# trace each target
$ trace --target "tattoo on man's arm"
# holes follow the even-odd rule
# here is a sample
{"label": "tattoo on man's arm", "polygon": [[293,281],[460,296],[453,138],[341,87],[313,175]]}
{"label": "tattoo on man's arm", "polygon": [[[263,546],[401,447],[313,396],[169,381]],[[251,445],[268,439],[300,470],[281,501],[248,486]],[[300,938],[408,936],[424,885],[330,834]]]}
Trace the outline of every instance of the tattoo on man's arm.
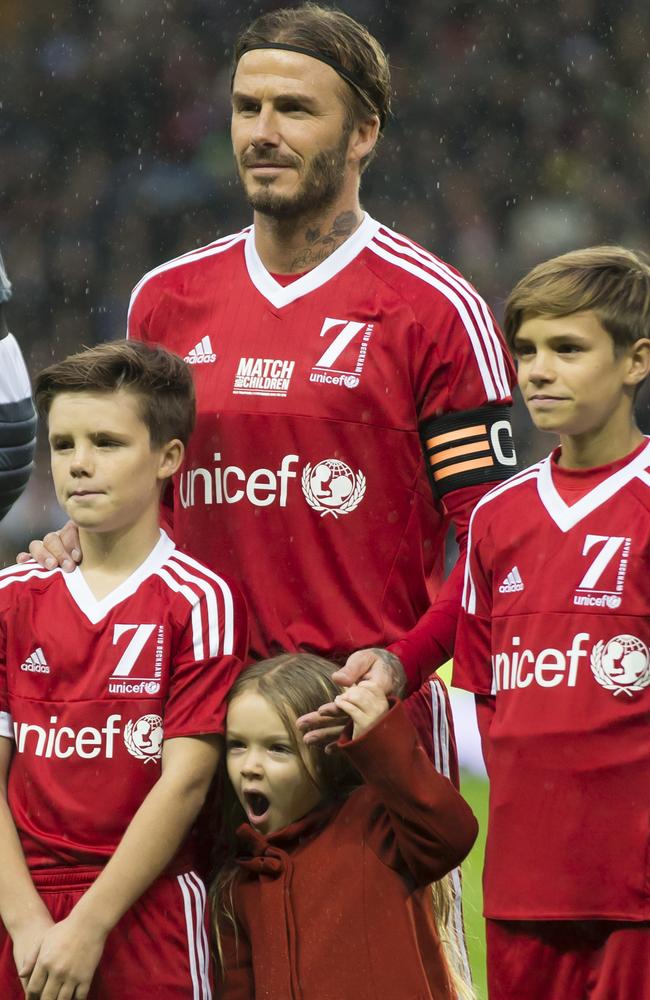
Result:
{"label": "tattoo on man's arm", "polygon": [[386,649],[373,647],[369,650],[375,653],[384,663],[388,669],[392,682],[392,694],[397,697],[402,698],[405,692],[407,684],[407,680],[403,665],[397,656]]}

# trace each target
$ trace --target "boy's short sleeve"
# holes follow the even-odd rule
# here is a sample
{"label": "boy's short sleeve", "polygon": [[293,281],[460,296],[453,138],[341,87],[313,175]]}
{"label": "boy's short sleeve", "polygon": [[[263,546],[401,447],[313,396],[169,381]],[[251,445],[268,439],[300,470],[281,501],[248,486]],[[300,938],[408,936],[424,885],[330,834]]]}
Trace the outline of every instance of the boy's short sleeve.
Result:
{"label": "boy's short sleeve", "polygon": [[482,534],[480,508],[476,510],[470,524],[461,613],[459,617],[454,650],[452,682],[454,686],[482,695],[493,694],[492,651],[492,613],[491,576],[488,539]]}
{"label": "boy's short sleeve", "polygon": [[164,734],[166,739],[177,737],[220,733],[224,732],[225,700],[229,690],[244,666],[247,651],[248,631],[247,611],[243,597],[235,584],[213,574],[204,580],[203,594],[193,606],[185,625],[179,632],[172,655],[170,685],[164,712]]}

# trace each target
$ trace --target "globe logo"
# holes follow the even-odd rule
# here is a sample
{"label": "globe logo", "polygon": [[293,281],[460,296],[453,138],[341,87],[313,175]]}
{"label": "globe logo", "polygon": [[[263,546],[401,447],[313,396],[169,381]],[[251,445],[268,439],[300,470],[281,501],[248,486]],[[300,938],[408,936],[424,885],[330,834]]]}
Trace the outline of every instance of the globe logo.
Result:
{"label": "globe logo", "polygon": [[135,721],[131,720],[126,724],[124,732],[124,740],[127,751],[140,760],[159,760],[162,754],[163,732],[162,718],[158,715],[150,714],[141,717]]}
{"label": "globe logo", "polygon": [[317,464],[314,468],[310,478],[310,485],[313,493],[323,505],[330,507],[340,507],[352,492],[355,481],[354,472],[344,463],[335,459],[328,459]]}
{"label": "globe logo", "polygon": [[340,514],[346,514],[355,509],[363,498],[366,487],[366,478],[360,470],[355,474],[347,464],[338,459],[329,458],[321,461],[312,467],[308,462],[303,471],[301,483],[305,498],[312,508],[320,512],[322,517],[331,514],[336,520]]}
{"label": "globe logo", "polygon": [[650,656],[646,644],[637,637],[629,634],[622,634],[612,638],[605,644],[601,641],[592,649],[591,666],[595,677],[601,685],[615,694],[625,693],[632,697],[633,692],[639,691],[650,684]]}

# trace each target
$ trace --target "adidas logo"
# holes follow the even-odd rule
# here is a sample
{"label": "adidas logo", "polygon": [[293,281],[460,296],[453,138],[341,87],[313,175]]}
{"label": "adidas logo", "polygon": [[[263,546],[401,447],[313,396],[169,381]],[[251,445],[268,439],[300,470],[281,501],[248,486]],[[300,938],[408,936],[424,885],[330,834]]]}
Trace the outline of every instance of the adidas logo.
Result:
{"label": "adidas logo", "polygon": [[518,569],[515,565],[508,574],[498,589],[500,593],[504,593],[519,592],[524,590],[524,585]]}
{"label": "adidas logo", "polygon": [[27,657],[26,661],[21,664],[21,670],[36,673],[50,673],[50,668],[45,659],[42,647],[38,647],[34,652]]}
{"label": "adidas logo", "polygon": [[184,358],[184,361],[189,364],[206,364],[215,362],[217,357],[213,350],[209,336],[205,335],[200,342],[195,345]]}

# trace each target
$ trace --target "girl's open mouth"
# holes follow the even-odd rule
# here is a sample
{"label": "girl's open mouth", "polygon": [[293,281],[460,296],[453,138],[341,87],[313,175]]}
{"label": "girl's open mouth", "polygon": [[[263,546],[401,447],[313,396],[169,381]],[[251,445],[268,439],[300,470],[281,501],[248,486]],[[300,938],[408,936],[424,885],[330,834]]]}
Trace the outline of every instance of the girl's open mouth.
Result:
{"label": "girl's open mouth", "polygon": [[258,824],[266,818],[270,807],[270,802],[267,796],[260,792],[250,791],[244,792],[245,808],[249,821],[254,824]]}

